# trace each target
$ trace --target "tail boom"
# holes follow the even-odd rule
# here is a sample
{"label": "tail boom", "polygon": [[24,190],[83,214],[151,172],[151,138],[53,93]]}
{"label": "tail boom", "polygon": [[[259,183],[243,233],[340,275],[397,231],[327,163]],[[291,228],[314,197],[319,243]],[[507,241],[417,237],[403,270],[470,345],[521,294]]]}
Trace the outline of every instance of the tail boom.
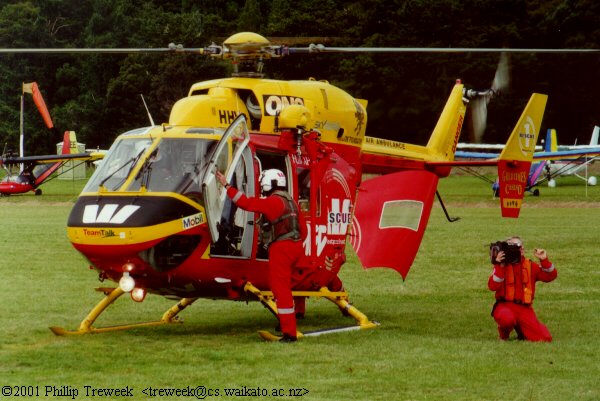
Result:
{"label": "tail boom", "polygon": [[440,177],[448,176],[450,169],[434,165],[438,162],[449,162],[454,160],[454,156],[463,124],[466,110],[466,106],[463,100],[463,93],[464,85],[458,81],[453,88],[426,146],[417,145],[366,136],[363,141],[362,148],[362,159],[363,173],[392,173],[405,170],[421,170],[426,168]]}

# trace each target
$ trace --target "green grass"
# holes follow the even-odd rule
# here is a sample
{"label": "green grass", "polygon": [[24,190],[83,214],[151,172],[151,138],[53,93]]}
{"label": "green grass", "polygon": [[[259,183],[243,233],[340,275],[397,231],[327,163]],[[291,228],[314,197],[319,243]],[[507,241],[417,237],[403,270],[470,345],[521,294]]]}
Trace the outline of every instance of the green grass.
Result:
{"label": "green grass", "polygon": [[[40,385],[41,399],[61,399],[65,397],[43,397],[44,386],[70,386],[79,390],[78,400],[97,399],[85,396],[85,387],[133,387],[135,399],[177,399],[173,397],[146,398],[141,392],[145,387],[181,388],[203,386],[222,391],[206,400],[274,399],[283,397],[224,397],[223,388],[309,389],[301,400],[599,400],[600,390],[596,380],[600,375],[600,282],[597,229],[600,224],[600,187],[583,187],[576,181],[560,181],[557,189],[542,188],[541,198],[527,197],[520,219],[501,219],[497,204],[486,185],[469,177],[452,176],[441,182],[440,191],[452,215],[461,216],[458,222],[448,223],[436,203],[418,256],[405,283],[396,272],[385,269],[362,270],[351,250],[341,275],[356,307],[382,324],[378,329],[309,338],[294,344],[263,343],[255,331],[274,327],[274,318],[258,304],[201,300],[182,313],[186,324],[67,338],[54,337],[47,326],[75,328],[101,296],[92,290],[101,283],[69,243],[65,231],[66,218],[81,184],[54,182],[44,185],[44,196],[23,195],[0,199],[0,385]],[[487,252],[489,243],[513,234],[522,235],[526,248],[545,247],[560,273],[556,282],[537,286],[536,312],[554,335],[554,343],[499,342],[493,319],[489,315],[494,295],[485,288],[490,269]],[[110,324],[157,319],[173,302],[151,296],[140,305],[123,298],[113,305],[98,323]],[[300,329],[336,326],[349,323],[326,301],[309,301],[307,319],[300,322]]]}

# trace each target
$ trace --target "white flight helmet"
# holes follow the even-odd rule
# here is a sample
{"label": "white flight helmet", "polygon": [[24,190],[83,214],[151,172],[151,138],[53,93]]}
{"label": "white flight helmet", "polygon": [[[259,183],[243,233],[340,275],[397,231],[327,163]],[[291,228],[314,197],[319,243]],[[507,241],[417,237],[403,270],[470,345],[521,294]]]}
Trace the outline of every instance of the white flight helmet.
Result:
{"label": "white flight helmet", "polygon": [[286,187],[286,178],[282,171],[275,169],[268,169],[261,172],[260,179],[260,184],[262,192],[269,192],[273,189],[273,185],[280,187]]}

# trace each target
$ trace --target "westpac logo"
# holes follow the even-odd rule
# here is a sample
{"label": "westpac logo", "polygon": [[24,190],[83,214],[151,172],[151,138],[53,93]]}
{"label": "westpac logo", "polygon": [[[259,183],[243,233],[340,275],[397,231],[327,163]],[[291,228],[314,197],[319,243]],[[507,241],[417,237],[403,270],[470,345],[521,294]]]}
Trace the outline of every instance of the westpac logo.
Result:
{"label": "westpac logo", "polygon": [[100,205],[87,205],[84,210],[82,222],[91,224],[96,223],[122,224],[138,210],[141,207],[137,205],[126,205],[120,208],[118,204],[106,204],[100,210]]}

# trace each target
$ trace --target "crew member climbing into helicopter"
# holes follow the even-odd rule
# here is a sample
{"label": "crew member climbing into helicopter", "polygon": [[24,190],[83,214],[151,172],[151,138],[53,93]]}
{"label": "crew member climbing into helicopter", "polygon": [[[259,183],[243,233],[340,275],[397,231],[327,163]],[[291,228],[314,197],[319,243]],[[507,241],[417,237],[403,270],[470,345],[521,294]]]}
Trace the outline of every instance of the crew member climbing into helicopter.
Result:
{"label": "crew member climbing into helicopter", "polygon": [[296,328],[296,319],[291,287],[291,280],[292,270],[304,253],[303,242],[307,235],[306,224],[297,204],[286,190],[286,178],[282,171],[275,169],[269,169],[262,172],[259,179],[262,193],[265,198],[248,197],[242,192],[229,185],[224,175],[220,172],[216,171],[216,178],[227,190],[227,194],[237,206],[245,210],[256,212],[263,214],[268,222],[272,231],[272,239],[269,245],[269,280],[276,302],[281,330],[283,334],[282,341],[288,342],[297,341]]}

